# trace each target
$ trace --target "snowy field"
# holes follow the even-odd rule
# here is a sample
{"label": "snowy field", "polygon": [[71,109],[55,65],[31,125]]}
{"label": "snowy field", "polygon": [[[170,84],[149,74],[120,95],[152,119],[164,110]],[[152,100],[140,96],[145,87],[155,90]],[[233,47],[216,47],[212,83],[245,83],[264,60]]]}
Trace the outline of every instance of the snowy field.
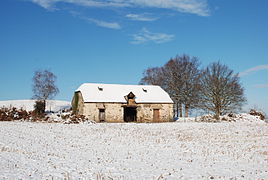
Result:
{"label": "snowy field", "polygon": [[154,180],[161,179],[262,179],[268,180],[268,124],[264,122],[203,123],[192,122],[178,123],[138,124],[139,123],[111,124],[106,123],[98,124],[69,124],[18,122],[0,122],[0,179],[76,179],[80,178],[89,179],[150,179]]}

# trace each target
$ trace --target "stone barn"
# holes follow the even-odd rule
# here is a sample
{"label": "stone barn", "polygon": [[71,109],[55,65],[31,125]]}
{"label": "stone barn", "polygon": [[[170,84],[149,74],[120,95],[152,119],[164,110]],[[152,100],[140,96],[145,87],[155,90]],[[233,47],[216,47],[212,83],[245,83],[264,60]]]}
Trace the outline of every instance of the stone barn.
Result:
{"label": "stone barn", "polygon": [[107,84],[83,83],[75,92],[72,101],[72,108],[74,113],[85,116],[91,120],[98,122],[167,122],[172,121],[173,117],[173,102],[170,97],[160,86],[146,85],[129,85]]}

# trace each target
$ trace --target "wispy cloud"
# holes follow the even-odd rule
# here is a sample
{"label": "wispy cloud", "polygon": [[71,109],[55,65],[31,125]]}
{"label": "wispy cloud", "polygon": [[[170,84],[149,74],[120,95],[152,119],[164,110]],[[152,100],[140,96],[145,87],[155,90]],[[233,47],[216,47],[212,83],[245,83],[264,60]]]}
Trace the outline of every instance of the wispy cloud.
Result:
{"label": "wispy cloud", "polygon": [[239,73],[239,77],[245,76],[253,72],[259,71],[262,70],[268,70],[268,65],[261,65],[251,68]]}
{"label": "wispy cloud", "polygon": [[139,21],[154,21],[158,19],[159,18],[153,17],[151,17],[145,14],[127,14],[126,17],[132,20]]}
{"label": "wispy cloud", "polygon": [[92,18],[84,18],[84,19],[97,25],[97,26],[113,29],[121,29],[121,27],[119,23],[115,22],[108,22]]}
{"label": "wispy cloud", "polygon": [[209,13],[210,14],[208,5],[207,0],[108,0],[110,1],[104,0],[28,0],[43,7],[44,8],[49,9],[54,8],[56,4],[61,2],[66,3],[73,4],[81,6],[94,7],[135,7],[139,8],[140,7],[145,8],[143,7],[150,8],[156,8],[169,9],[174,10],[180,12],[194,14],[201,16],[209,16]]}
{"label": "wispy cloud", "polygon": [[121,25],[119,23],[115,22],[109,22],[93,18],[87,17],[83,15],[79,12],[71,10],[68,12],[73,16],[84,20],[88,22],[96,24],[98,26],[106,28],[115,29],[121,29]]}
{"label": "wispy cloud", "polygon": [[268,88],[268,84],[257,84],[253,86],[256,88]]}
{"label": "wispy cloud", "polygon": [[171,34],[159,33],[155,33],[151,32],[145,28],[143,28],[138,34],[134,34],[133,37],[133,41],[130,42],[133,44],[141,44],[149,42],[153,42],[158,44],[167,42],[172,40],[176,37],[175,36]]}

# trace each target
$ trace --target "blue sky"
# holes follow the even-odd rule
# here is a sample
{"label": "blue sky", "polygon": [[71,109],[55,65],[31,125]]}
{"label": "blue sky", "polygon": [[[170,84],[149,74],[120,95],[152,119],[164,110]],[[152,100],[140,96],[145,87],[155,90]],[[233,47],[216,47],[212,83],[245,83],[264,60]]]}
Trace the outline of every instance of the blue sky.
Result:
{"label": "blue sky", "polygon": [[57,75],[57,82],[60,92],[55,99],[71,100],[74,91],[81,83],[88,82],[131,84],[137,84],[141,78],[143,70],[150,67],[163,65],[170,58],[185,53],[199,58],[203,66],[218,60],[227,65],[236,72],[241,74],[241,81],[244,87],[248,101],[247,107],[259,107],[268,113],[268,21],[267,0],[162,0],[30,0],[0,0],[0,60],[1,64],[0,79],[1,83],[0,94],[0,100],[19,99],[28,99],[32,97],[31,80],[34,71],[40,69],[49,69]]}

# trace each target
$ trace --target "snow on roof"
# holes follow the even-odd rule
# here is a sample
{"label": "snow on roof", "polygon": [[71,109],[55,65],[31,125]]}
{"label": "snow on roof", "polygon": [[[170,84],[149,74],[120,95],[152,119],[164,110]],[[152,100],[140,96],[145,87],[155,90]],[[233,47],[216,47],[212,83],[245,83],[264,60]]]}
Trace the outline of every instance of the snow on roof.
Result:
{"label": "snow on roof", "polygon": [[108,84],[87,83],[83,83],[76,91],[76,93],[80,91],[83,97],[84,102],[112,102],[125,103],[127,102],[125,98],[125,96],[126,96],[131,92],[135,95],[135,99],[136,103],[173,103],[173,102],[170,97],[160,86],[148,85],[130,85]]}

